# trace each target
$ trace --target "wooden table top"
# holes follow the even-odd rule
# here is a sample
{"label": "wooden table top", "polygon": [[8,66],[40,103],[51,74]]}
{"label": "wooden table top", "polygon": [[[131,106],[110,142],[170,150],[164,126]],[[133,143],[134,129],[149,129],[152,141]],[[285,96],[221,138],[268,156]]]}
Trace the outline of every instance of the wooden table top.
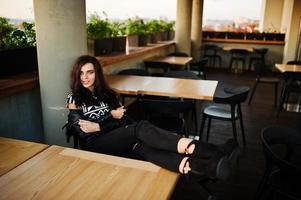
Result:
{"label": "wooden table top", "polygon": [[193,58],[191,57],[185,57],[169,56],[166,57],[162,56],[156,56],[154,57],[149,58],[143,60],[145,61],[150,62],[159,62],[171,64],[176,65],[182,65],[184,66],[188,64]]}
{"label": "wooden table top", "polygon": [[283,64],[275,64],[276,68],[281,72],[283,73],[288,72],[301,72],[301,65],[297,65]]}
{"label": "wooden table top", "polygon": [[252,52],[255,50],[253,48],[249,47],[237,47],[225,46],[227,47],[223,47],[224,52],[225,51],[229,51],[233,49],[238,49],[247,50],[248,52]]}
{"label": "wooden table top", "polygon": [[142,161],[123,158],[73,149],[56,146],[52,146],[31,159],[0,177],[0,199],[57,199],[107,199],[114,200],[127,199],[131,200],[152,199],[169,199],[179,177],[178,174],[164,169],[151,163]]}
{"label": "wooden table top", "polygon": [[36,143],[25,141],[6,138],[0,137],[0,176],[6,173],[19,165],[34,156],[48,147],[48,145]]}
{"label": "wooden table top", "polygon": [[113,89],[118,93],[123,94],[129,94],[136,95],[141,94],[148,95],[163,96],[184,98],[193,99],[208,100],[212,101],[218,82],[210,80],[198,80],[184,79],[161,77],[140,76],[126,75],[107,75],[106,78],[109,85]]}

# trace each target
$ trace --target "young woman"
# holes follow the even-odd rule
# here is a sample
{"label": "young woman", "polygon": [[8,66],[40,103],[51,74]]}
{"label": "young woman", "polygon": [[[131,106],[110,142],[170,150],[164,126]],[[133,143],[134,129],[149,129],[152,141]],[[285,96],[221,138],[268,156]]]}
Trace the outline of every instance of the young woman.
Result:
{"label": "young woman", "polygon": [[125,109],[119,102],[116,94],[108,85],[105,80],[102,69],[97,59],[90,56],[85,55],[78,58],[73,67],[71,74],[71,87],[72,93],[68,95],[66,103],[70,111],[68,118],[68,130],[79,138],[81,148],[90,151],[120,156],[124,156],[133,155],[138,158],[152,162],[167,169],[184,174],[191,174],[206,175],[213,178],[226,179],[229,174],[230,165],[238,156],[238,146],[236,142],[231,139],[221,146],[205,143],[182,137],[178,135],[159,128],[146,121],[142,121],[133,123],[128,123],[125,115]]}

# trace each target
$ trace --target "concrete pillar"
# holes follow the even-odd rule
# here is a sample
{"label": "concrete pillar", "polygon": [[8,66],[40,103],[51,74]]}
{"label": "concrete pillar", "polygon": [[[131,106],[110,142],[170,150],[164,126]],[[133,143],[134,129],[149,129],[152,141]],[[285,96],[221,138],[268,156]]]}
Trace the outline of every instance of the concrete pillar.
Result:
{"label": "concrete pillar", "polygon": [[288,17],[289,19],[287,24],[285,25],[287,26],[286,31],[285,43],[283,55],[283,63],[285,63],[289,61],[297,59],[297,54],[296,56],[298,45],[297,46],[298,38],[298,34],[300,34],[301,28],[301,0],[287,0],[288,5],[285,8],[289,9],[283,12],[290,13]]}
{"label": "concrete pillar", "polygon": [[37,39],[37,45],[39,69],[39,77],[40,85],[43,120],[45,142],[51,144],[66,145],[66,141],[65,136],[61,128],[66,121],[67,109],[64,108],[64,104],[68,90],[70,92],[69,83],[71,65],[79,55],[87,54],[87,43],[85,26],[86,22],[85,0],[53,0],[49,1],[41,0],[34,0],[34,9],[36,29]]}
{"label": "concrete pillar", "polygon": [[262,3],[261,16],[259,28],[261,32],[280,32],[281,28],[282,15],[281,15],[283,8],[284,0],[262,0]]}
{"label": "concrete pillar", "polygon": [[192,5],[192,10],[191,35],[191,39],[192,43],[191,44],[192,46],[191,51],[192,57],[197,58],[195,59],[200,58],[201,51],[200,50],[201,45],[202,41],[202,24],[203,6],[203,0],[193,0]]}
{"label": "concrete pillar", "polygon": [[192,0],[177,0],[177,6],[176,25],[175,35],[176,47],[176,51],[179,51],[184,52],[190,55],[191,53],[191,16],[192,4]]}

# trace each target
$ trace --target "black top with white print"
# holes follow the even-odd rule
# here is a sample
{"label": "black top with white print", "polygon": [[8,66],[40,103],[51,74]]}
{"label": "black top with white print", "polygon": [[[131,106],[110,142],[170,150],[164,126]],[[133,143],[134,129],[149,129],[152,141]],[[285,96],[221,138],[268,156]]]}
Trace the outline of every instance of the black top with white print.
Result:
{"label": "black top with white print", "polygon": [[[111,109],[107,103],[101,101],[97,101],[99,102],[95,105],[89,106],[83,103],[80,107],[83,113],[84,117],[88,120],[93,121],[102,122],[112,115],[110,114],[111,110]],[[71,92],[67,97],[66,104],[72,103],[73,104],[77,105],[76,100],[74,97],[74,96]]]}

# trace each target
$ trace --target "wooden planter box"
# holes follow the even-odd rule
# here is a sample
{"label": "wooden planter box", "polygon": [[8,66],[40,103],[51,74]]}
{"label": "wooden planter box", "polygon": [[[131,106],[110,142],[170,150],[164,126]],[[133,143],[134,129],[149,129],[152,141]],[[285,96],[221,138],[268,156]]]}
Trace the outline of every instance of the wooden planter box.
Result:
{"label": "wooden planter box", "polygon": [[263,33],[247,33],[246,35],[246,39],[249,40],[263,40],[264,38],[264,37]]}
{"label": "wooden planter box", "polygon": [[0,77],[2,77],[14,75],[31,72],[36,71],[38,70],[37,53],[36,47],[29,47],[25,48],[4,50],[0,50],[0,70],[1,68]]}
{"label": "wooden planter box", "polygon": [[174,40],[175,34],[175,32],[173,31],[169,31],[168,34],[168,40]]}
{"label": "wooden planter box", "polygon": [[202,36],[204,36],[202,37],[206,39],[210,38],[214,38],[215,36],[215,32],[209,31],[203,31]]}
{"label": "wooden planter box", "polygon": [[138,46],[147,46],[147,44],[148,44],[150,40],[150,36],[148,35],[139,35],[138,44]]}
{"label": "wooden planter box", "polygon": [[161,41],[167,41],[168,39],[168,32],[163,32],[159,33],[161,34]]}
{"label": "wooden planter box", "polygon": [[112,52],[125,52],[126,48],[126,37],[115,37],[117,38],[113,38],[113,43]]}
{"label": "wooden planter box", "polygon": [[270,41],[284,41],[285,39],[285,34],[277,33],[265,33],[264,36],[265,40]]}
{"label": "wooden planter box", "polygon": [[125,52],[126,48],[126,37],[115,37],[117,38],[113,38],[95,39],[97,40],[92,39],[88,39],[88,54],[91,55],[97,56],[104,55],[108,55],[113,53],[114,52]]}
{"label": "wooden planter box", "polygon": [[245,35],[244,33],[240,32],[229,32],[228,35],[228,39],[244,39]]}
{"label": "wooden planter box", "polygon": [[88,39],[88,51],[89,55],[99,56],[100,55],[107,55],[112,53],[113,45],[113,39],[111,38],[105,38],[103,39]]}
{"label": "wooden planter box", "polygon": [[161,41],[161,33],[159,32],[157,33],[151,34],[151,43],[158,43],[156,42]]}
{"label": "wooden planter box", "polygon": [[127,45],[125,46],[132,47],[137,47],[139,44],[139,36],[137,35],[130,35],[132,36],[127,36]]}
{"label": "wooden planter box", "polygon": [[226,39],[227,35],[228,32],[215,32],[215,38],[224,39]]}

